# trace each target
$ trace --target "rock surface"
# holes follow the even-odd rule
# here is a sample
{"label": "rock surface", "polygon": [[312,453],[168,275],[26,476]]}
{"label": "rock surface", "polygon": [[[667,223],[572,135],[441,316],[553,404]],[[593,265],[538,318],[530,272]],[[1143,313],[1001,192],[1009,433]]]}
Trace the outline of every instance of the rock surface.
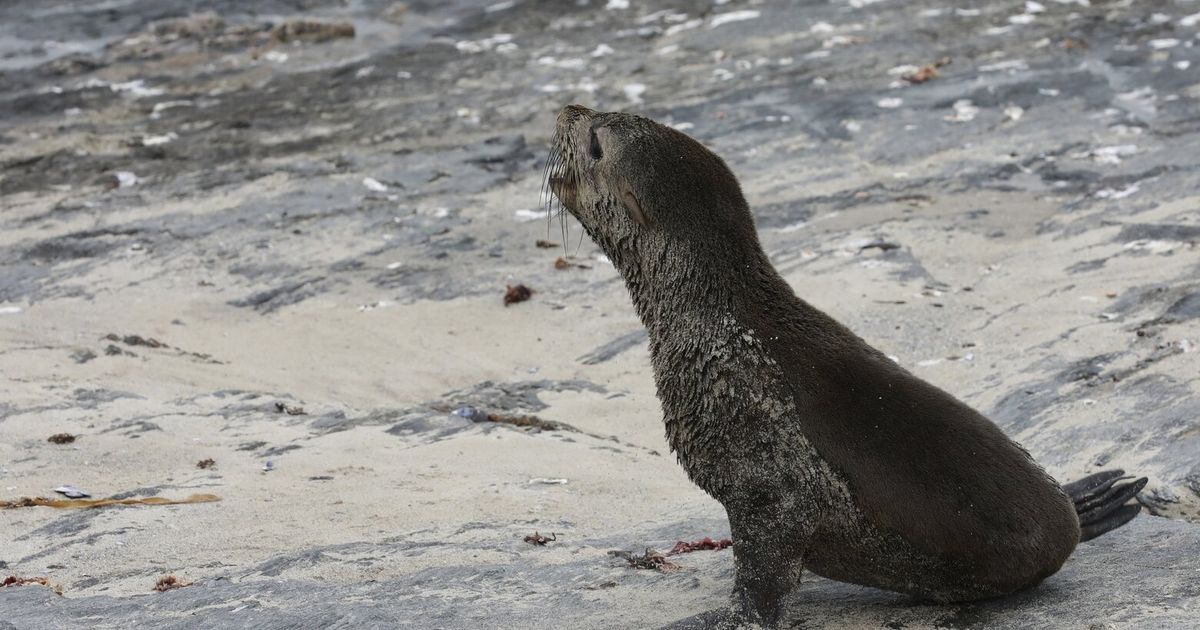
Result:
{"label": "rock surface", "polygon": [[[740,177],[770,257],[803,298],[830,312],[908,368],[987,413],[1063,481],[1116,466],[1151,478],[1140,499],[1154,515],[1088,544],[1040,589],[1001,601],[941,608],[813,578],[791,606],[794,627],[1200,628],[1200,191],[1200,2],[995,2],[956,6],[940,0],[475,2],[256,2],[147,0],[113,3],[54,1],[0,5],[0,374],[0,500],[49,494],[64,483],[117,499],[218,494],[220,503],[64,511],[39,506],[0,511],[0,576],[47,576],[65,595],[34,585],[0,589],[0,628],[171,626],[648,627],[688,619],[722,605],[733,574],[729,551],[688,553],[674,572],[635,571],[610,555],[728,532],[720,507],[689,483],[666,449],[640,326],[617,275],[575,225],[547,224],[537,189],[556,110],[569,102],[642,113],[685,130],[718,151]],[[172,573],[195,585],[154,594],[155,579]],[[530,300],[505,306],[506,286],[531,287]],[[558,534],[545,548],[521,542],[535,531]]]}
{"label": "rock surface", "polygon": [[[681,567],[675,571],[632,570],[603,551],[622,542],[618,539],[590,540],[571,544],[572,549],[546,550],[548,561],[516,539],[501,545],[471,543],[468,536],[452,541],[393,540],[319,548],[279,557],[251,568],[235,582],[225,577],[163,594],[64,598],[45,588],[23,587],[5,595],[6,618],[17,627],[76,628],[123,628],[148,625],[167,628],[220,627],[289,628],[367,627],[468,628],[597,627],[620,628],[654,627],[674,621],[675,606],[699,607],[724,599],[733,568],[729,552],[702,551],[675,558]],[[1180,550],[1200,547],[1200,532],[1196,527],[1148,516],[1110,536],[1083,544],[1065,568],[1037,589],[999,600],[952,606],[928,605],[901,595],[814,578],[799,589],[788,610],[789,628],[1004,628],[1037,630],[1064,627],[1099,628],[1131,627],[1196,628],[1195,602],[1200,598],[1200,576],[1194,567],[1179,564]],[[447,562],[400,578],[360,583],[328,583],[287,577],[292,568],[336,559],[366,563],[396,562],[437,555]],[[500,562],[481,562],[463,560],[490,551],[507,553]],[[669,533],[694,531],[696,523],[677,523]],[[706,627],[686,619],[671,628]],[[668,532],[649,532],[646,541]]]}

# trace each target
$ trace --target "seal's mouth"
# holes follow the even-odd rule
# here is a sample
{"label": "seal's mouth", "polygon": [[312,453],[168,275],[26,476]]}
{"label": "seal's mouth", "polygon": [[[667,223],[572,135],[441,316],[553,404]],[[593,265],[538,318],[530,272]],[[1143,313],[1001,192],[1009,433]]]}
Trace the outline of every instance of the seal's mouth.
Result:
{"label": "seal's mouth", "polygon": [[573,201],[577,198],[578,184],[578,178],[572,166],[572,155],[570,143],[560,134],[554,138],[545,168],[543,192],[550,196],[547,200],[549,210],[553,211],[553,203],[556,198],[560,205],[560,210],[565,209],[573,212],[574,206]]}
{"label": "seal's mouth", "polygon": [[545,201],[548,222],[557,218],[565,234],[564,214],[568,212],[579,219],[578,208],[579,176],[573,167],[571,145],[561,134],[556,136],[547,159],[544,175],[542,191]]}
{"label": "seal's mouth", "polygon": [[576,179],[571,172],[567,171],[560,174],[552,175],[548,178],[548,186],[549,190],[558,201],[561,207],[574,214],[575,203],[577,199],[578,184]]}

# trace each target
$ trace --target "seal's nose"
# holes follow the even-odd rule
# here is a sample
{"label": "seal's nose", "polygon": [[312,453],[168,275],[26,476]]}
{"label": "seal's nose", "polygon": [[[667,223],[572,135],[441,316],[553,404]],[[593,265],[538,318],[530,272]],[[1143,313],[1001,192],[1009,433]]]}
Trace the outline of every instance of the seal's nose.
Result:
{"label": "seal's nose", "polygon": [[560,129],[564,129],[568,128],[578,120],[586,118],[591,118],[596,112],[586,107],[575,104],[564,106],[558,117],[557,124]]}

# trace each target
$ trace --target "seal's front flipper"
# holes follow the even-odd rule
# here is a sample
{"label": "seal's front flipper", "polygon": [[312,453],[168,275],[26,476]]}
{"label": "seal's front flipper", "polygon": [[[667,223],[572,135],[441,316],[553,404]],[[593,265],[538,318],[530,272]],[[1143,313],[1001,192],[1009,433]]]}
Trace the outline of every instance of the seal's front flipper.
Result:
{"label": "seal's front flipper", "polygon": [[1140,504],[1125,505],[1127,501],[1135,497],[1147,483],[1147,478],[1126,477],[1123,470],[1111,470],[1094,474],[1063,486],[1064,491],[1072,498],[1081,526],[1081,540],[1086,541],[1108,532],[1132,520],[1140,512]]}
{"label": "seal's front flipper", "polygon": [[747,622],[746,618],[730,608],[723,608],[709,611],[683,619],[659,628],[658,630],[738,630],[746,627]]}

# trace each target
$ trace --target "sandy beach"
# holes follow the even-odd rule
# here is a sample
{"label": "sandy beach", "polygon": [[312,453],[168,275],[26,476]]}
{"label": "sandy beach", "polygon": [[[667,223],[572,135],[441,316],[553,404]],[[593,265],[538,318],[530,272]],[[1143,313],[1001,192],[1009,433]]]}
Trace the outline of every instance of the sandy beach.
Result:
{"label": "sandy beach", "polygon": [[[0,629],[167,627],[652,628],[724,606],[734,573],[729,549],[671,556],[679,570],[636,569],[609,551],[641,552],[730,533],[722,507],[690,483],[666,444],[643,331],[618,274],[576,224],[548,222],[539,190],[555,114],[566,103],[641,113],[688,132],[725,158],[742,183],[769,257],[801,297],[836,317],[908,369],[982,410],[1061,481],[1116,467],[1151,478],[1133,524],[1081,547],[1059,575],[1011,600],[942,607],[811,577],[788,607],[793,628],[1200,628],[1200,152],[1200,2],[997,2],[956,6],[935,0],[803,2],[260,2],[53,2],[0,5],[0,501],[47,496],[66,483],[101,499],[220,497],[200,504],[0,509],[0,577],[45,577],[52,585],[0,587]],[[530,299],[505,305],[508,286],[530,287]],[[166,574],[192,585],[155,593]],[[523,540],[536,532],[555,538],[541,546]]]}

